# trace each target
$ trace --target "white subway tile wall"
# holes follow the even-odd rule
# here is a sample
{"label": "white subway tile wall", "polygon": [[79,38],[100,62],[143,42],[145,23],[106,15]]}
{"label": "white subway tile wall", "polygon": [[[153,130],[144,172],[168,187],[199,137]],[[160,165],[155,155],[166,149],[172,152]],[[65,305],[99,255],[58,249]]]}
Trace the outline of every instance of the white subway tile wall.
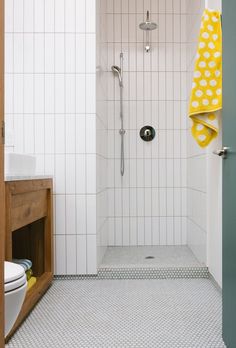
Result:
{"label": "white subway tile wall", "polygon": [[97,157],[96,140],[96,53],[96,0],[5,0],[5,44],[6,52],[5,79],[6,83],[5,104],[7,131],[6,151],[11,152],[36,154],[37,160],[37,173],[54,175],[55,193],[54,201],[55,213],[55,274],[77,274],[96,273],[97,264],[96,215],[97,191],[96,168]]}
{"label": "white subway tile wall", "polygon": [[[190,120],[188,126],[187,159],[187,204],[187,217],[188,244],[194,253],[200,261],[206,263],[207,259],[206,252],[207,254],[207,155],[206,150],[200,148],[191,136],[191,123]],[[201,17],[205,7],[205,0],[198,1],[190,0],[187,3],[187,72],[188,76],[187,81],[188,98],[192,87],[192,79],[198,39]]]}
{"label": "white subway tile wall", "polygon": [[[187,244],[187,207],[186,203],[187,195],[187,151],[186,147],[187,135],[187,126],[186,103],[187,95],[186,86],[187,76],[186,53],[187,44],[186,35],[187,14],[185,1],[172,0],[168,1],[157,0],[123,1],[112,0],[107,2],[108,44],[108,191],[109,213],[109,246],[174,245]],[[125,174],[122,180],[120,173],[120,136],[118,131],[120,127],[119,108],[119,87],[117,78],[111,73],[111,65],[120,65],[119,56],[120,52],[124,52],[124,126],[126,130],[125,139]],[[139,24],[145,20],[147,9],[151,15],[151,20],[158,24],[158,29],[151,33],[151,50],[149,54],[144,51],[145,43],[145,33],[139,29]],[[152,125],[156,130],[156,136],[153,142],[145,143],[139,136],[140,128],[146,125]]]}
{"label": "white subway tile wall", "polygon": [[[188,243],[201,261],[206,261],[206,221],[205,152],[198,149],[191,138],[187,116],[187,100],[189,95],[200,15],[204,7],[203,1],[187,0],[6,0],[5,44],[6,50],[5,79],[6,86],[5,101],[7,140],[6,151],[11,152],[36,154],[37,160],[37,173],[54,175],[55,239],[55,274],[83,274],[96,273],[97,266],[101,261],[107,246],[179,245]],[[118,82],[111,71],[111,65],[120,65],[119,56],[121,50],[124,54],[124,125],[126,130],[125,139],[125,177],[120,177],[119,92]],[[145,34],[137,27],[145,18],[147,9],[151,11],[151,17],[158,25],[158,29],[151,34],[151,53],[144,52]],[[156,137],[152,143],[144,143],[139,136],[140,127],[151,124],[156,130]]]}

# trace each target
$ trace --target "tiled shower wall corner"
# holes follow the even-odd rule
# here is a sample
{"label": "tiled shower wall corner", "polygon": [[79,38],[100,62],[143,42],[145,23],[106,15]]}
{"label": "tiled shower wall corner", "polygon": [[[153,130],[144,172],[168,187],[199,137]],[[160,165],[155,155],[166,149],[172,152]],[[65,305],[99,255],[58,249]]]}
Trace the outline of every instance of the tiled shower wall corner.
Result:
{"label": "tiled shower wall corner", "polygon": [[96,144],[97,154],[97,166],[96,170],[97,184],[97,253],[98,265],[100,264],[105,253],[108,242],[108,225],[107,208],[108,210],[107,201],[107,131],[108,127],[107,108],[107,56],[108,52],[107,35],[107,27],[106,4],[107,0],[97,0],[96,5],[97,9],[96,32],[96,44],[97,48],[96,53],[96,64],[97,68],[96,79],[96,94],[97,134]]}
{"label": "tiled shower wall corner", "polygon": [[[188,159],[187,170],[187,180],[188,192],[187,199],[188,205],[187,218],[188,244],[194,253],[200,261],[206,263],[207,259],[206,251],[207,243],[207,155],[206,150],[200,148],[194,140],[191,134],[191,123],[189,120],[188,129],[188,147],[187,155]],[[187,3],[187,63],[188,79],[187,88],[189,97],[192,86],[192,79],[198,39],[200,27],[201,17],[205,7],[205,0],[198,1],[190,0]]]}
{"label": "tiled shower wall corner", "polygon": [[96,51],[96,0],[5,0],[5,30],[6,64],[5,68],[6,94],[6,101],[5,106],[7,130],[7,143],[6,150],[21,153],[35,154],[37,158],[37,173],[54,175],[55,191],[55,274],[78,274],[95,273],[97,264],[96,255],[96,203],[97,199],[96,174],[96,105],[95,86],[96,72],[95,67]]}
{"label": "tiled shower wall corner", "polygon": [[[186,80],[187,76],[186,55],[187,40],[186,35],[186,25],[187,11],[185,1],[175,0],[156,0],[122,1],[112,0],[107,2],[108,39],[108,165],[109,245],[120,246],[165,245],[178,245],[187,243],[187,233],[186,229],[187,217],[186,199],[187,195],[186,158],[187,121],[186,110]],[[123,180],[120,175],[120,136],[118,131],[120,127],[119,110],[119,94],[118,79],[110,72],[113,64],[120,65],[119,57],[121,50],[124,54],[124,122],[126,131],[125,138],[125,174]],[[158,23],[158,29],[151,33],[151,53],[144,52],[145,35],[139,28],[139,24],[146,19],[146,10],[150,11],[152,21]],[[146,125],[152,125],[156,130],[156,137],[152,143],[144,143],[139,136],[140,129]]]}

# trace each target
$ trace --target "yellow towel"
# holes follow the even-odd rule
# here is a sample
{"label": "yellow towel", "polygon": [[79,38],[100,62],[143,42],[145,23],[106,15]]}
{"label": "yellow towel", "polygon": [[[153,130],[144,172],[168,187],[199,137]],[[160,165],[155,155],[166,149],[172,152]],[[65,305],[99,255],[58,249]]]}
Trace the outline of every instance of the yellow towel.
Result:
{"label": "yellow towel", "polygon": [[222,38],[221,15],[219,11],[205,10],[203,14],[199,39],[198,50],[195,65],[193,83],[189,108],[189,117],[193,120],[192,135],[201,147],[206,147],[218,134],[219,129],[216,111],[222,109]]}
{"label": "yellow towel", "polygon": [[31,289],[34,284],[35,286],[36,281],[37,281],[36,277],[32,277],[28,280],[27,285],[27,290],[30,290]]}

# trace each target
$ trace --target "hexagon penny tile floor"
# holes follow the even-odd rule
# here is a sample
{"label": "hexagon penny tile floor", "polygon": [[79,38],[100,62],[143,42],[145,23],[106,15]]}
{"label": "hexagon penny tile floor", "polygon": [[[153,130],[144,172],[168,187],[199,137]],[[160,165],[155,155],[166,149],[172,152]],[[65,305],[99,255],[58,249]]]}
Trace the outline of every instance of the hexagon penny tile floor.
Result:
{"label": "hexagon penny tile floor", "polygon": [[224,348],[225,346],[221,338],[221,295],[209,279],[202,279],[182,280],[177,280],[56,280],[50,289],[8,344],[6,348],[68,348],[152,348]]}

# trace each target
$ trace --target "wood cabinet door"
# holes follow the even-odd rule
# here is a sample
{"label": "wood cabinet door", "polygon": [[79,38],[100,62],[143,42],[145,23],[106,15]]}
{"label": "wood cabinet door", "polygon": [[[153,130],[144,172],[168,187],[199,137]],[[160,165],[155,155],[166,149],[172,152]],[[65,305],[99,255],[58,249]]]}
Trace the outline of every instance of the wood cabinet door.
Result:
{"label": "wood cabinet door", "polygon": [[4,253],[5,219],[5,194],[4,171],[4,0],[0,0],[0,347],[3,348],[4,346]]}

